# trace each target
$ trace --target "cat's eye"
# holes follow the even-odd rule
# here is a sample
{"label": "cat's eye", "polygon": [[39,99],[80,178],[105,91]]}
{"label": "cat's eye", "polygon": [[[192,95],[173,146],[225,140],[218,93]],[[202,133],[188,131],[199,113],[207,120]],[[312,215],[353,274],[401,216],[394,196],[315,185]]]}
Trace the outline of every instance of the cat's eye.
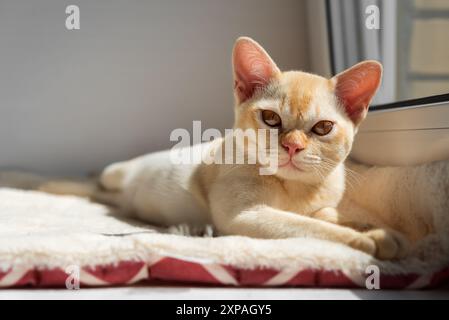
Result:
{"label": "cat's eye", "polygon": [[313,132],[318,135],[322,136],[326,135],[330,133],[333,127],[334,123],[331,121],[325,120],[323,120],[318,122],[313,126],[312,131]]}
{"label": "cat's eye", "polygon": [[262,113],[262,119],[264,122],[266,124],[271,127],[281,127],[282,122],[280,116],[276,113],[270,110],[263,110]]}

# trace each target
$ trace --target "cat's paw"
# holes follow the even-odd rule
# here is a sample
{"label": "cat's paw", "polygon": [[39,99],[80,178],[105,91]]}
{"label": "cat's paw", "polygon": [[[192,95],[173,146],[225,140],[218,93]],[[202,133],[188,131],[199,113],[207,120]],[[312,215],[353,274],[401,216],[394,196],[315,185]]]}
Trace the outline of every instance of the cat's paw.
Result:
{"label": "cat's paw", "polygon": [[384,229],[373,229],[375,230],[368,231],[363,234],[367,235],[369,238],[373,239],[376,245],[376,248],[374,256],[379,259],[383,260],[400,259],[406,257],[410,250],[410,244],[408,240],[400,233],[392,230]]}
{"label": "cat's paw", "polygon": [[355,249],[366,253],[370,255],[374,256],[377,250],[376,243],[373,238],[363,235],[358,235],[354,237],[348,242],[349,246]]}

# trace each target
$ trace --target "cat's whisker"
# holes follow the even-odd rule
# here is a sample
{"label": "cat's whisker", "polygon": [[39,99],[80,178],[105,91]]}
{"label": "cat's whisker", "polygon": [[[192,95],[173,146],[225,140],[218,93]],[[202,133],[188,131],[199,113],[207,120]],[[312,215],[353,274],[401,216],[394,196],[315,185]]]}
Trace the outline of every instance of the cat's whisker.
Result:
{"label": "cat's whisker", "polygon": [[313,154],[306,154],[302,160],[301,158],[301,162],[302,164],[311,165],[315,165],[320,164],[322,160],[321,157],[318,156]]}
{"label": "cat's whisker", "polygon": [[[350,169],[345,166],[344,168],[347,185],[352,189],[354,189],[362,184],[364,177],[358,173],[353,170]],[[338,163],[334,161],[329,159],[324,159],[323,163],[330,166],[334,166]]]}
{"label": "cat's whisker", "polygon": [[306,159],[322,160],[323,159],[319,156],[311,154],[307,154],[303,157]]}
{"label": "cat's whisker", "polygon": [[320,168],[314,167],[312,167],[322,181],[326,180],[325,179],[325,177],[319,169]]}

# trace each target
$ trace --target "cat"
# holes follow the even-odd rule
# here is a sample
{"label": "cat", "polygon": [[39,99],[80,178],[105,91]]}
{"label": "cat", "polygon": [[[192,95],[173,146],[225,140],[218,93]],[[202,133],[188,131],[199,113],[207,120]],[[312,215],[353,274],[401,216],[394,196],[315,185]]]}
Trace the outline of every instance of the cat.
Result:
{"label": "cat", "polygon": [[351,183],[353,187],[346,188],[344,197],[337,208],[353,221],[363,221],[368,224],[380,227],[393,229],[405,236],[413,247],[419,242],[430,235],[436,236],[441,247],[445,252],[449,252],[449,161],[445,160],[411,166],[397,167],[383,167],[364,165],[348,159],[345,164],[353,178]]}
{"label": "cat", "polygon": [[[402,234],[386,227],[378,228],[364,224],[363,219],[352,221],[340,213],[337,208],[345,190],[345,169],[344,162],[350,151],[354,137],[360,124],[366,116],[369,105],[381,82],[382,66],[377,60],[361,62],[329,79],[316,75],[299,71],[281,72],[269,55],[257,42],[247,37],[239,37],[235,43],[232,56],[234,80],[235,112],[234,129],[252,130],[267,129],[278,133],[277,157],[278,163],[276,173],[269,175],[260,175],[261,164],[208,164],[202,163],[175,165],[170,159],[170,151],[157,152],[127,161],[112,164],[105,169],[99,179],[100,188],[90,192],[96,200],[117,206],[138,218],[154,224],[169,226],[184,223],[195,225],[212,224],[222,235],[238,235],[261,238],[311,237],[338,242],[382,259],[394,259],[404,257],[409,250],[409,242]],[[223,149],[224,139],[217,139],[210,143],[191,147],[194,153],[205,147],[214,155]],[[43,187],[44,191],[58,193],[60,186],[50,183]]]}

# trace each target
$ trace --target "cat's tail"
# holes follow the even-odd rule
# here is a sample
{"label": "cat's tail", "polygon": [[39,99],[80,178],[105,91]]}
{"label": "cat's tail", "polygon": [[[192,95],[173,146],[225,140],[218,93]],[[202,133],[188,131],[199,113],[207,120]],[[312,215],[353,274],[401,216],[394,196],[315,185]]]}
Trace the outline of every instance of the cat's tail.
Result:
{"label": "cat's tail", "polygon": [[81,180],[68,179],[48,181],[40,186],[39,190],[49,193],[58,194],[74,195],[78,196],[91,198],[93,200],[101,200],[104,193],[110,194],[113,193],[118,193],[122,190],[124,177],[128,162],[113,163],[104,169],[100,176],[95,176],[89,179]]}
{"label": "cat's tail", "polygon": [[30,173],[25,172],[13,171],[0,171],[0,188],[12,188],[26,190],[35,190],[49,179],[42,176]]}
{"label": "cat's tail", "polygon": [[93,198],[99,189],[97,185],[97,177],[83,179],[71,178],[60,178],[48,177],[31,173],[16,171],[0,171],[0,188],[11,188],[25,190],[32,190],[61,195],[71,195],[89,198]]}
{"label": "cat's tail", "polygon": [[31,190],[43,192],[56,195],[68,195],[87,198],[94,202],[110,205],[117,207],[122,207],[124,196],[120,191],[109,187],[118,187],[117,181],[119,177],[114,170],[110,170],[112,174],[105,177],[104,173],[100,176],[92,176],[88,178],[61,178],[47,177],[30,173],[14,171],[0,171],[0,188],[11,188],[25,190]]}
{"label": "cat's tail", "polygon": [[36,190],[47,193],[58,195],[71,195],[90,199],[91,201],[115,207],[125,210],[124,205],[126,197],[123,193],[116,191],[108,191],[100,183],[98,178],[91,178],[93,179],[77,180],[54,180],[48,181],[40,185]]}
{"label": "cat's tail", "polygon": [[36,190],[52,194],[61,195],[71,195],[81,197],[89,198],[95,200],[96,196],[100,191],[96,179],[76,180],[70,180],[50,180],[43,183],[38,186]]}

